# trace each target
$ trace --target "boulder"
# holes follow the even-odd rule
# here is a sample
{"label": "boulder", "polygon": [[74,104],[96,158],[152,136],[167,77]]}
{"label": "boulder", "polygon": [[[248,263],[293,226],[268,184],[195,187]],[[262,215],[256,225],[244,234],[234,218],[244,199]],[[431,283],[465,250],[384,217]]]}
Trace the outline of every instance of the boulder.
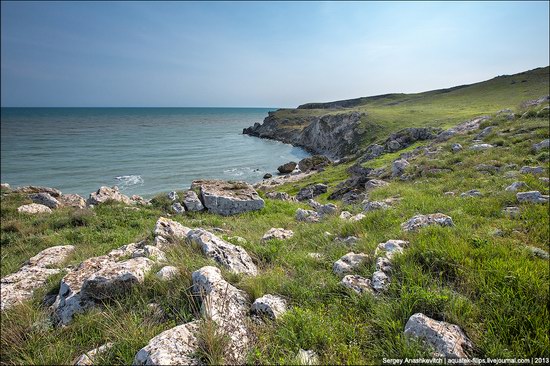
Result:
{"label": "boulder", "polygon": [[180,273],[178,269],[176,267],[172,266],[163,266],[156,274],[156,276],[160,279],[166,281],[171,280],[177,277]]}
{"label": "boulder", "polygon": [[366,212],[378,210],[384,209],[383,210],[390,208],[390,206],[384,202],[378,201],[370,201],[366,203],[364,207],[364,211]]}
{"label": "boulder", "polygon": [[450,226],[454,226],[454,224],[451,217],[440,213],[433,213],[435,214],[421,215],[417,215],[413,217],[406,222],[401,225],[402,230],[407,231],[414,231],[420,228],[425,227],[431,225]]}
{"label": "boulder", "polygon": [[264,201],[253,188],[250,184],[242,181],[237,182],[217,180],[204,180],[200,181],[194,181],[191,188],[200,187],[202,199],[202,201],[209,212],[226,216],[238,214],[254,210],[261,210],[264,206]]}
{"label": "boulder", "polygon": [[454,143],[453,145],[452,143],[451,150],[453,152],[457,152],[463,149],[462,145],[458,143]]}
{"label": "boulder", "polygon": [[31,214],[52,213],[52,210],[48,207],[44,205],[35,203],[31,203],[33,204],[29,204],[23,205],[17,208],[17,211],[21,213]]}
{"label": "boulder", "polygon": [[361,160],[362,161],[366,161],[371,160],[376,158],[384,153],[384,146],[378,144],[375,144],[371,145],[367,148],[365,153]]}
{"label": "boulder", "polygon": [[102,186],[95,192],[90,193],[90,195],[87,201],[87,205],[98,205],[104,203],[108,201],[115,201],[130,205],[132,202],[129,197],[119,192],[119,188],[117,186],[109,187]]}
{"label": "boulder", "polygon": [[91,366],[97,364],[98,362],[97,358],[103,354],[109,351],[114,345],[111,341],[99,347],[94,349],[93,349],[83,354],[77,358],[73,364],[76,366]]}
{"label": "boulder", "polygon": [[471,146],[470,145],[470,150],[479,151],[485,150],[495,147],[492,145],[483,143],[481,144],[475,144]]}
{"label": "boulder", "polygon": [[172,204],[171,208],[175,213],[176,214],[184,214],[186,210],[185,210],[184,206],[179,203],[180,202],[176,202]]}
{"label": "boulder", "polygon": [[460,197],[479,197],[483,196],[481,192],[477,190],[473,189],[462,193],[461,193]]}
{"label": "boulder", "polygon": [[460,358],[468,358],[474,348],[472,343],[458,326],[441,321],[434,320],[421,313],[416,313],[410,317],[405,326],[404,334],[413,337],[422,339],[435,350],[434,357]]}
{"label": "boulder", "polygon": [[296,167],[297,165],[297,163],[292,161],[287,163],[286,163],[278,167],[277,170],[278,170],[280,174],[285,174],[292,173]]}
{"label": "boulder", "polygon": [[0,309],[3,311],[18,303],[31,299],[35,290],[45,285],[49,277],[62,271],[56,268],[48,268],[61,265],[74,251],[74,246],[70,245],[64,246],[56,246],[45,249],[31,258],[16,272],[5,277],[0,280],[0,290],[1,294]]}
{"label": "boulder", "polygon": [[18,187],[13,191],[16,193],[34,194],[37,193],[47,193],[56,198],[60,197],[62,194],[62,192],[54,188],[38,186],[24,186],[22,187]]}
{"label": "boulder", "polygon": [[326,166],[330,163],[330,159],[327,157],[323,155],[313,155],[313,156],[305,158],[299,161],[298,166],[300,170],[300,171],[305,172],[312,170],[317,170]]}
{"label": "boulder", "polygon": [[[154,235],[157,237],[162,237],[166,244],[179,240],[185,239],[190,231],[191,229],[186,227],[179,223],[175,221],[162,217],[157,220],[154,230]],[[163,242],[162,238],[160,241]]]}
{"label": "boulder", "polygon": [[200,365],[201,363],[197,353],[199,346],[198,332],[202,321],[196,321],[183,324],[167,330],[152,338],[147,345],[138,351],[134,358],[133,365]]}
{"label": "boulder", "polygon": [[183,203],[187,211],[194,212],[204,211],[204,206],[195,192],[191,190],[188,190],[185,194],[184,198]]}
{"label": "boulder", "polygon": [[277,319],[285,313],[287,309],[287,305],[285,300],[277,296],[267,294],[255,300],[251,307],[252,313],[257,315],[266,316],[272,319]]}
{"label": "boulder", "polygon": [[355,270],[364,262],[368,259],[368,255],[363,253],[359,253],[357,254],[353,252],[349,252],[338,260],[333,264],[333,272],[338,275],[343,277],[346,274]]}
{"label": "boulder", "polygon": [[272,174],[270,173],[266,173],[263,177],[263,179],[267,179],[272,178]]}
{"label": "boulder", "polygon": [[395,160],[392,164],[392,177],[396,177],[401,176],[404,172],[405,170],[410,164],[407,160],[403,159],[397,159],[399,160]]}
{"label": "boulder", "polygon": [[520,170],[520,173],[523,174],[534,174],[532,175],[543,174],[544,172],[544,168],[540,166],[534,167],[527,166],[523,166]]}
{"label": "boulder", "polygon": [[263,236],[261,240],[266,241],[275,239],[279,240],[283,240],[291,238],[294,234],[292,230],[286,230],[282,228],[272,228],[266,232]]}
{"label": "boulder", "polygon": [[328,186],[324,184],[315,184],[301,189],[298,193],[296,197],[297,201],[302,201],[312,199],[317,196],[319,195],[327,192]]}
{"label": "boulder", "polygon": [[368,180],[365,184],[365,189],[368,191],[377,188],[386,186],[390,183],[382,180],[372,179],[370,180]]}
{"label": "boulder", "polygon": [[251,343],[250,331],[247,327],[246,319],[250,308],[250,303],[246,293],[236,288],[227,282],[222,278],[220,270],[216,267],[206,266],[192,273],[193,285],[193,290],[201,299],[201,313],[207,319],[214,321],[217,325],[220,332],[228,337],[228,342],[224,363],[231,364],[242,364],[245,362],[248,350]]}
{"label": "boulder", "polygon": [[520,189],[526,187],[527,187],[527,185],[526,183],[521,181],[518,181],[513,183],[504,189],[506,190],[504,191],[512,192],[516,192]]}
{"label": "boulder", "polygon": [[312,350],[306,350],[300,349],[296,356],[296,363],[299,365],[319,365],[319,359],[316,353]]}
{"label": "boulder", "polygon": [[549,195],[543,195],[538,191],[530,191],[526,192],[518,192],[516,195],[517,200],[521,203],[547,203],[549,199]]}
{"label": "boulder", "polygon": [[211,258],[221,265],[225,266],[234,273],[242,273],[253,276],[257,275],[258,272],[256,267],[248,253],[241,247],[228,243],[211,233],[203,229],[194,229],[189,232],[187,237],[190,241],[200,245],[203,252],[207,257]]}
{"label": "boulder", "polygon": [[59,201],[48,193],[44,192],[39,193],[31,194],[30,193],[29,197],[34,203],[43,205],[48,207],[51,209],[55,209],[59,207],[61,205]]}
{"label": "boulder", "polygon": [[176,201],[180,198],[179,197],[176,191],[172,191],[167,194],[168,199],[172,201]]}
{"label": "boulder", "polygon": [[61,205],[66,207],[85,208],[86,206],[86,200],[81,196],[77,194],[64,194],[58,197],[57,198],[57,199]]}
{"label": "boulder", "polygon": [[358,275],[345,275],[339,284],[343,285],[343,286],[352,290],[358,294],[373,293],[371,284],[371,280]]}
{"label": "boulder", "polygon": [[550,146],[550,139],[546,139],[538,143],[532,145],[533,150],[534,150],[537,152],[543,149],[548,149]]}
{"label": "boulder", "polygon": [[320,218],[320,216],[317,212],[310,210],[306,210],[299,208],[296,212],[296,219],[297,221],[310,222],[319,222]]}

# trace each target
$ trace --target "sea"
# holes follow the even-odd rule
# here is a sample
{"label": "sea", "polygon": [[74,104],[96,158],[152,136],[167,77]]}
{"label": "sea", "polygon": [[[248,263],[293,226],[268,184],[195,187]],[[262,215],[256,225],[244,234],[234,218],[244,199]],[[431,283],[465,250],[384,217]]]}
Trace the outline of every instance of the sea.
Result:
{"label": "sea", "polygon": [[123,193],[129,195],[137,194],[149,198],[161,192],[188,189],[194,179],[206,179],[243,180],[252,183],[260,181],[266,173],[276,174],[278,166],[289,161],[297,161],[310,155],[303,149],[275,141],[243,135],[242,129],[262,120],[275,108],[1,108],[0,128],[1,132],[1,182],[12,186],[35,185],[54,187],[65,193],[76,193],[86,197],[101,186],[118,186]]}

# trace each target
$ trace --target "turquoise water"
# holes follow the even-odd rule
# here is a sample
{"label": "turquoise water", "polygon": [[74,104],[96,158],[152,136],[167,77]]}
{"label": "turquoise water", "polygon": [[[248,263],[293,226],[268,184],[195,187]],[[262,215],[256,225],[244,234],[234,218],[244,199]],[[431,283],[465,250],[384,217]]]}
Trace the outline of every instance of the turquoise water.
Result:
{"label": "turquoise water", "polygon": [[215,178],[233,180],[260,181],[266,172],[274,174],[279,165],[291,160],[296,161],[309,155],[301,149],[274,141],[256,138],[242,134],[242,129],[262,120],[271,109],[249,108],[2,108],[0,124],[1,132],[1,180],[13,186],[30,185],[43,185],[57,188],[66,193],[77,193],[85,196],[103,185],[117,185],[126,195],[137,194],[147,197],[160,192],[188,188],[192,180],[202,178]]}

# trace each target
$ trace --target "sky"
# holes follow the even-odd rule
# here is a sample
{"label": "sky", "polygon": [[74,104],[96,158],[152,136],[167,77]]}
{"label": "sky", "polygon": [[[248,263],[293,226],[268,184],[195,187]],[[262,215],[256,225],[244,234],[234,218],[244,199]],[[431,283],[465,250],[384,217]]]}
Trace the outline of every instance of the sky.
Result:
{"label": "sky", "polygon": [[549,65],[549,2],[172,2],[17,2],[1,1],[1,106],[34,107],[295,107],[302,103],[330,101],[395,92],[418,92],[482,81],[503,74],[511,74]]}

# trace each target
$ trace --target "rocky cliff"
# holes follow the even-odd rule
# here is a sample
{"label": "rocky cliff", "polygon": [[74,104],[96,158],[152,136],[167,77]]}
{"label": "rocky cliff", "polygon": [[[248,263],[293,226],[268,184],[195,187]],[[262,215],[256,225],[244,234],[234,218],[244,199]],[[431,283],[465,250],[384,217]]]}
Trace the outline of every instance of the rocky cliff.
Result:
{"label": "rocky cliff", "polygon": [[252,136],[277,140],[286,143],[301,147],[313,153],[325,155],[333,159],[338,159],[350,154],[357,152],[360,140],[365,131],[361,127],[361,119],[367,114],[354,111],[317,116],[313,115],[287,115],[278,111],[269,113],[262,124],[257,123],[253,126],[244,129],[243,133]]}

